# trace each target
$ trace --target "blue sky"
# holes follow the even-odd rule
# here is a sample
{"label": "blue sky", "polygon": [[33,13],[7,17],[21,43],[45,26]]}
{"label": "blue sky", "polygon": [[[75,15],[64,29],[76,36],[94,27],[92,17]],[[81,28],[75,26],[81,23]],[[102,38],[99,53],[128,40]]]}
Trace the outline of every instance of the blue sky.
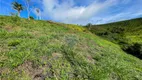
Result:
{"label": "blue sky", "polygon": [[[84,25],[88,23],[97,24],[101,24],[113,22],[130,19],[135,18],[142,17],[142,0],[31,0],[31,5],[35,7],[40,8],[40,16],[41,16],[43,20],[51,20],[59,22],[75,24],[80,24]],[[11,4],[14,0],[0,0],[0,15],[10,15],[11,11],[12,13],[16,13],[16,11],[11,8]],[[21,12],[21,17],[27,18],[27,14],[26,10],[25,10]],[[36,16],[35,9],[32,7],[30,8],[32,9],[31,16],[33,16],[36,18]],[[15,0],[22,4],[25,5],[23,0]]]}

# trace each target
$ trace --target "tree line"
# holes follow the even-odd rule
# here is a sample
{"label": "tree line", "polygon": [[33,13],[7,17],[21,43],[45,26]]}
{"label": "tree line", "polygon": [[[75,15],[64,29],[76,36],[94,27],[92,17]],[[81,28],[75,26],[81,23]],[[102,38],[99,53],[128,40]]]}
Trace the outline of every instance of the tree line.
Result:
{"label": "tree line", "polygon": [[30,16],[30,14],[33,9],[35,9],[37,18],[38,20],[41,19],[40,13],[40,9],[36,7],[33,6],[31,0],[24,0],[25,6],[22,5],[24,4],[19,3],[16,1],[12,2],[12,8],[17,11],[18,15],[19,18],[20,16],[21,11],[25,10],[26,8],[27,12],[27,16],[30,21],[31,17],[33,20],[33,18],[34,17]]}

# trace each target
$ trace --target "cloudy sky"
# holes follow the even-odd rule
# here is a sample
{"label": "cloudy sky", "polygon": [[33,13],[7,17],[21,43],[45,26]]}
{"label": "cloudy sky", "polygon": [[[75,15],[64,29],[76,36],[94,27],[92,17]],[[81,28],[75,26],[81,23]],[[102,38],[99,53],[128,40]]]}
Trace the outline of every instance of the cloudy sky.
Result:
{"label": "cloudy sky", "polygon": [[[130,19],[135,18],[142,17],[142,0],[31,0],[31,5],[35,7],[40,8],[41,12],[42,13],[40,13],[43,20],[51,20],[59,22],[69,23],[76,24],[80,24],[84,25],[88,23],[97,24],[101,24],[113,22]],[[10,15],[11,12],[17,12],[11,8],[11,3],[16,0],[13,0],[0,0],[0,15]],[[25,18],[27,17],[27,13],[25,9],[24,11],[21,12],[21,16]],[[32,7],[32,11],[31,16],[37,17],[34,9]],[[24,0],[17,0],[20,3],[24,5]]]}

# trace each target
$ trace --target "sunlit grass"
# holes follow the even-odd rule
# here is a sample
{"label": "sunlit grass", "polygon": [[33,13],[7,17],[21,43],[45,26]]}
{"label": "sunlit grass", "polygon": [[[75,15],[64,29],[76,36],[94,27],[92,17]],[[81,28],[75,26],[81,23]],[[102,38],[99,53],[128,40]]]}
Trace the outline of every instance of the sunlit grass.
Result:
{"label": "sunlit grass", "polygon": [[42,21],[29,20],[12,17],[10,17],[0,16],[0,77],[1,79],[12,80],[26,80],[39,79],[37,78],[48,80],[82,80],[86,79],[91,80],[112,80],[116,79],[125,80],[136,80],[134,79],[140,80],[142,79],[141,74],[142,76],[142,61],[137,58],[134,57],[123,52],[119,46],[101,38],[91,33],[87,30],[84,28],[77,25],[65,24],[52,22]]}

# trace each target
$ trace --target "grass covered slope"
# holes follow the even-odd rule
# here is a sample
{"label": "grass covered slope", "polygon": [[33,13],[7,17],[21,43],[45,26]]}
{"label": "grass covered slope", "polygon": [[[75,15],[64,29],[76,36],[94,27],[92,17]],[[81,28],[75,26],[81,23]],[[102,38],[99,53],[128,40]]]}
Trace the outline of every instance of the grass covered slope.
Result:
{"label": "grass covered slope", "polygon": [[135,19],[124,21],[112,23],[101,25],[97,25],[91,26],[90,31],[93,33],[97,34],[97,35],[102,37],[108,40],[120,45],[123,50],[142,59],[142,18],[138,18],[136,19]]}
{"label": "grass covered slope", "polygon": [[38,21],[22,19],[13,17],[10,17],[0,16],[0,78],[6,80],[4,79],[15,80],[32,80],[37,79],[44,80],[42,79],[49,80],[82,80],[86,79],[93,80],[112,80],[116,79],[120,80],[141,80],[142,78],[142,61],[130,55],[124,53],[119,46],[107,41],[100,38],[89,32],[83,28],[75,25],[69,25],[51,22],[42,21]]}

